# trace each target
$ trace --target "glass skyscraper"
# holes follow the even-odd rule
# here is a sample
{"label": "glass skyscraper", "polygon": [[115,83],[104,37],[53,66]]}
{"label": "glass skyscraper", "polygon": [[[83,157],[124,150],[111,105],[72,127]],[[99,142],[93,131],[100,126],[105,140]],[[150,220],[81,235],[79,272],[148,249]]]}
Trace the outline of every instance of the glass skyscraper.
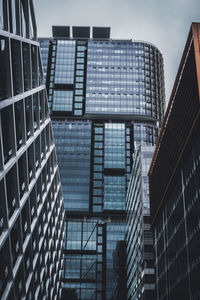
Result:
{"label": "glass skyscraper", "polygon": [[0,7],[0,298],[6,300],[29,299],[59,299],[61,292],[62,245],[63,241],[64,210],[59,173],[56,157],[55,147],[53,139],[51,121],[49,114],[48,103],[45,86],[43,82],[42,62],[40,56],[39,45],[36,39],[36,25],[32,0],[22,1],[6,1],[0,0]]}
{"label": "glass skyscraper", "polygon": [[[63,279],[63,286],[68,290],[73,287],[77,292],[79,299],[111,299],[114,275],[113,268],[113,253],[116,248],[118,241],[124,239],[126,227],[125,198],[131,172],[132,158],[135,142],[144,145],[154,145],[158,134],[158,130],[164,111],[164,92],[163,61],[162,56],[157,48],[149,43],[129,40],[110,40],[110,28],[93,27],[90,34],[90,27],[81,27],[53,26],[53,38],[49,39],[48,63],[46,57],[47,49],[46,45],[47,39],[39,39],[40,44],[44,58],[44,68],[47,68],[47,78],[46,82],[60,170],[65,206],[65,239]],[[89,246],[90,238],[95,236],[91,250]],[[70,248],[67,247],[70,238],[72,242]],[[90,272],[94,267],[95,271],[91,277]],[[86,248],[83,236],[87,237]],[[90,259],[91,252],[95,256]]]}

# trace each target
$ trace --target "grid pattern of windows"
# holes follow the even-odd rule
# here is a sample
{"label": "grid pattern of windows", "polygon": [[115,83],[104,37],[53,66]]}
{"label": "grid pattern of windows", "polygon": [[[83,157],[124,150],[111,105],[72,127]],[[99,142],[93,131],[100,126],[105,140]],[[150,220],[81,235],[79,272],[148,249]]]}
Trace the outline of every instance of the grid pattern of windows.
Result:
{"label": "grid pattern of windows", "polygon": [[[0,13],[0,26],[1,30],[0,43],[0,175],[0,298],[5,300],[12,299],[43,299],[47,298],[59,299],[61,292],[60,279],[61,275],[63,226],[64,228],[64,211],[60,180],[52,131],[51,122],[49,115],[46,91],[42,85],[43,79],[39,47],[36,41],[36,33],[33,5],[31,1],[8,1],[0,1],[0,9],[3,8]],[[5,30],[14,34],[9,35]],[[20,36],[28,38],[23,40]]]}
{"label": "grid pattern of windows", "polygon": [[106,258],[106,299],[112,299],[113,287],[114,272],[113,259],[113,253],[117,246],[117,242],[124,239],[125,238],[126,226],[125,220],[120,222],[113,221],[112,223],[108,223],[106,227],[106,244],[107,242]]}
{"label": "grid pattern of windows", "polygon": [[86,300],[90,299],[94,300],[98,299],[102,299],[102,259],[103,231],[101,222],[99,223],[96,221],[68,220],[65,225],[66,226],[65,231],[66,234],[64,246],[64,259],[63,270],[64,282],[63,287],[66,291],[70,289],[74,290],[80,300]]}
{"label": "grid pattern of windows", "polygon": [[[27,5],[26,3],[22,1],[17,2],[12,0],[9,4],[8,1],[6,1],[0,0],[0,12],[1,10],[0,19],[0,29],[6,31],[7,31],[16,35],[30,39],[36,40],[37,36],[36,27],[36,23],[34,13],[32,8],[33,4],[32,0],[30,0],[30,4]],[[21,18],[21,22],[19,23],[20,18]]]}
{"label": "grid pattern of windows", "polygon": [[153,147],[147,147],[137,147],[134,154],[133,166],[129,185],[127,193],[126,203],[127,215],[127,229],[126,233],[127,251],[127,290],[128,300],[137,299],[141,297],[145,299],[155,299],[155,283],[154,279],[155,273],[154,268],[153,245],[153,235],[150,229],[150,222],[149,195],[148,178],[147,174],[153,153]]}
{"label": "grid pattern of windows", "polygon": [[104,168],[114,169],[121,168],[125,169],[125,124],[121,123],[107,123],[106,122],[105,127],[104,140],[105,138],[104,145]]}
{"label": "grid pattern of windows", "polygon": [[54,111],[72,111],[73,97],[73,91],[59,90],[54,90],[53,94],[54,98],[52,109]]}
{"label": "grid pattern of windows", "polygon": [[169,299],[177,299],[179,296],[183,299],[199,299],[200,295],[199,288],[199,275],[200,265],[199,250],[200,244],[199,240],[200,226],[200,220],[199,213],[200,205],[199,201],[200,193],[200,145],[199,120],[182,158],[179,166],[168,191],[167,196],[166,203],[157,223],[155,230],[155,243],[156,263],[157,285],[157,297],[160,299],[166,299],[166,291],[168,290]]}
{"label": "grid pattern of windows", "polygon": [[104,176],[104,209],[107,210],[107,209],[112,210],[125,210],[125,202],[124,200],[126,196],[126,180],[125,176]]}
{"label": "grid pattern of windows", "polygon": [[85,82],[86,66],[87,46],[87,42],[85,41],[77,41],[76,44],[77,45],[76,50],[76,69],[75,84],[75,88],[74,107],[74,115],[77,116],[82,116],[83,114],[84,105],[85,99]]}
{"label": "grid pattern of windows", "polygon": [[158,127],[155,125],[147,123],[140,123],[134,122],[134,127],[133,134],[134,142],[143,146],[151,146],[155,145],[158,135]]}
{"label": "grid pattern of windows", "polygon": [[103,150],[104,130],[104,124],[102,123],[98,123],[94,124],[94,141],[93,146],[94,144],[93,151],[93,203],[93,212],[102,212],[103,202]]}
{"label": "grid pattern of windows", "polygon": [[[162,56],[156,48],[148,44],[138,42],[134,42],[100,41],[88,41],[88,58],[87,79],[86,102],[86,113],[91,114],[128,114],[148,116],[161,119],[164,107],[160,110],[156,107],[164,106],[163,89],[161,81],[157,80],[157,74],[162,68]],[[158,98],[161,103],[158,104]]]}
{"label": "grid pattern of windows", "polygon": [[66,249],[69,250],[73,250],[71,249],[78,250],[97,250],[96,236],[97,234],[97,223],[95,222],[69,222],[71,221],[67,222],[67,230],[66,245]]}
{"label": "grid pattern of windows", "polygon": [[57,45],[56,59],[55,74],[55,84],[73,84],[74,82],[74,78],[75,58],[75,54],[76,42],[74,41],[62,40],[58,40]]}
{"label": "grid pattern of windows", "polygon": [[44,40],[39,40],[40,46],[41,55],[43,64],[44,80],[44,82],[46,82],[47,70],[48,64],[49,48],[49,39],[44,39],[46,40],[42,39]]}
{"label": "grid pattern of windows", "polygon": [[53,121],[54,135],[61,177],[62,187],[65,209],[69,211],[89,211],[90,184],[90,167],[91,139],[91,122],[75,122]]}
{"label": "grid pattern of windows", "polygon": [[[0,34],[0,62],[2,70],[0,77],[0,100],[7,98],[12,96],[11,92],[13,87],[13,97],[25,91],[27,91],[38,86],[43,83],[43,75],[41,63],[40,59],[37,64],[37,58],[40,58],[40,55],[39,49],[35,43],[27,44],[29,43],[20,43],[20,41],[13,38],[9,40],[6,36]],[[11,60],[9,55],[10,51],[12,53]],[[12,73],[10,72],[12,68]]]}
{"label": "grid pattern of windows", "polygon": [[[90,279],[94,279],[96,276],[96,259],[97,259],[96,255],[69,255],[67,256],[66,257],[65,263],[66,271],[66,278],[76,279],[77,278],[85,279],[89,280]],[[86,296],[89,296],[94,293],[95,289],[96,289],[96,285],[94,285],[94,287],[89,291],[87,292],[90,293]],[[80,298],[85,300],[85,297]],[[87,297],[86,297],[86,299],[91,299]]]}

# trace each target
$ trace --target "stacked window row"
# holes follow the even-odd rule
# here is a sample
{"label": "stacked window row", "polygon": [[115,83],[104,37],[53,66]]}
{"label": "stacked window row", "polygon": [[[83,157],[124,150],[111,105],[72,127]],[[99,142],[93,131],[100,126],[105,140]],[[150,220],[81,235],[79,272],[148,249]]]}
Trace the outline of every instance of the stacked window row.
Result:
{"label": "stacked window row", "polygon": [[104,174],[104,210],[125,210],[125,206],[126,188],[126,177],[124,176],[105,176]]}
{"label": "stacked window row", "polygon": [[[1,232],[2,238],[6,237],[6,240],[1,245],[1,286],[0,293],[1,297],[6,297],[8,291],[6,287],[9,281],[13,281],[11,288],[9,299],[13,299],[13,290],[18,300],[26,294],[32,295],[27,299],[33,299],[33,295],[40,293],[47,292],[45,287],[41,288],[40,273],[43,269],[43,275],[49,280],[53,274],[59,273],[59,267],[62,244],[62,232],[60,223],[63,218],[62,196],[60,189],[58,172],[56,167],[55,154],[53,151],[47,162],[37,180],[29,195],[27,193],[24,199],[19,203],[14,197],[11,204],[16,206],[10,209],[10,194],[17,195],[17,182],[15,182],[17,177],[17,165],[14,165],[6,176],[5,180],[1,180],[0,184],[1,188],[1,200],[5,200],[1,204]],[[54,265],[55,271],[44,269],[48,259],[50,264]],[[58,252],[54,258],[53,252]],[[59,244],[55,249],[55,243]],[[15,217],[10,219],[11,215]],[[29,286],[31,291],[28,292]],[[13,185],[13,189],[9,188]]]}
{"label": "stacked window row", "polygon": [[85,75],[87,51],[87,42],[83,41],[77,41],[76,54],[76,69],[75,84],[74,111],[74,115],[76,116],[80,116],[83,114],[85,93]]}
{"label": "stacked window row", "polygon": [[133,290],[136,295],[142,290],[136,291],[134,290],[137,285],[137,281],[140,279],[137,276],[137,268],[139,263],[141,259],[141,247],[140,249],[141,240],[140,239],[141,237],[137,229],[140,224],[141,206],[141,175],[140,156],[140,152],[136,150],[135,154],[133,166],[132,173],[128,190],[127,195],[127,210],[128,214],[127,221],[127,228],[128,228],[126,237],[127,243],[127,273],[128,279],[127,277],[128,297],[130,298]]}
{"label": "stacked window row", "polygon": [[[176,299],[179,295],[184,299],[199,299],[199,285],[198,281],[200,261],[199,252],[199,235],[200,229],[199,206],[200,184],[199,186],[200,170],[200,154],[199,132],[197,128],[185,153],[179,168],[174,178],[174,184],[172,184],[167,198],[167,202],[163,216],[163,220],[156,225],[155,238],[156,260],[158,295],[159,299],[165,299],[165,294],[167,289],[171,299]],[[190,280],[190,286],[188,283]]]}
{"label": "stacked window row", "polygon": [[105,139],[104,144],[105,142],[104,149],[104,168],[123,169],[125,169],[125,124],[119,123],[106,123],[105,126]]}
{"label": "stacked window row", "polygon": [[74,73],[75,59],[76,41],[59,40],[57,41],[56,56],[55,77],[55,84],[73,84],[74,82]]}
{"label": "stacked window row", "polygon": [[46,83],[47,70],[48,66],[49,50],[49,39],[43,40],[41,40],[39,39],[40,48],[42,61],[43,65],[44,77],[44,83]]}
{"label": "stacked window row", "polygon": [[84,221],[79,220],[75,221],[68,220],[66,223],[66,234],[64,248],[64,253],[63,276],[64,274],[63,282],[64,280],[63,287],[66,289],[73,289],[79,297],[79,299],[84,300],[90,299],[97,300],[102,300],[102,253],[103,235],[103,231],[102,224],[95,221]]}
{"label": "stacked window row", "polygon": [[104,127],[103,123],[95,123],[94,126],[94,141],[93,146],[94,144],[93,153],[93,212],[102,212],[103,202],[103,159],[104,161],[103,153],[103,149],[104,131]]}
{"label": "stacked window row", "polygon": [[116,123],[94,123],[94,132],[93,155],[93,212],[102,212],[102,207],[106,210],[112,209],[117,210],[125,210],[125,203],[126,189],[130,175],[131,155],[130,147],[131,139],[131,131],[128,124]]}
{"label": "stacked window row", "polygon": [[2,201],[0,205],[1,205],[0,219],[0,234],[4,234],[4,230],[7,230],[8,226],[12,221],[18,210],[21,205],[26,197],[27,192],[32,184],[36,184],[37,189],[38,204],[42,202],[42,196],[45,192],[49,183],[51,179],[51,175],[54,169],[55,154],[53,153],[49,158],[49,152],[47,155],[46,165],[44,165],[43,169],[36,183],[35,182],[38,175],[36,166],[37,162],[35,158],[35,148],[40,140],[35,140],[37,141],[29,146],[28,150],[24,152],[19,159],[7,172],[3,178],[0,177],[1,179],[0,183],[1,187],[0,193]]}
{"label": "stacked window row", "polygon": [[91,143],[91,122],[75,122],[53,121],[53,125],[56,149],[57,150],[58,162],[59,167],[61,176],[62,188],[63,192],[65,209],[72,211],[89,211],[90,185],[90,177]]}
{"label": "stacked window row", "polygon": [[[54,78],[55,76],[56,55],[56,50],[57,48],[56,41],[53,41],[52,44],[50,42],[49,46],[49,50],[50,68],[50,72],[48,72],[47,76],[49,76],[46,81],[47,83],[47,90],[48,94],[49,104],[50,113],[52,112],[53,98]],[[43,65],[45,64],[45,60],[43,60]],[[42,45],[40,40],[40,45]],[[50,51],[51,48],[51,53]]]}
{"label": "stacked window row", "polygon": [[[58,40],[52,42],[51,61],[50,81],[49,88],[49,99],[51,106],[53,112],[65,112],[70,115],[73,114],[77,116],[81,116],[84,108],[85,86],[85,68],[87,47],[85,41]],[[40,40],[40,44],[45,41]],[[45,57],[44,62],[45,64]]]}
{"label": "stacked window row", "polygon": [[19,0],[21,1],[13,0],[0,0],[0,9],[1,13],[0,18],[0,29],[11,32],[11,33],[22,36],[23,37],[36,40],[36,26],[34,13],[33,4],[32,0],[25,1]]}
{"label": "stacked window row", "polygon": [[[130,183],[127,194],[127,211],[128,215],[127,220],[127,232],[126,236],[127,244],[127,275],[128,299],[136,298],[141,296],[146,297],[149,299],[155,299],[154,294],[155,285],[154,282],[153,253],[153,241],[152,234],[150,231],[149,208],[149,198],[143,196],[144,191],[149,188],[144,186],[144,179],[148,179],[147,174],[153,152],[153,147],[141,147],[134,152],[134,159]],[[144,165],[148,167],[143,170]],[[146,207],[148,204],[148,212]]]}
{"label": "stacked window row", "polygon": [[[160,96],[160,90],[163,95],[163,80],[160,85],[158,78],[157,73],[159,71],[159,76],[163,73],[162,64],[162,58],[157,49],[143,43],[139,44],[139,50],[134,49],[135,43],[130,43],[104,42],[96,42],[92,41],[88,43],[87,96],[86,109],[87,113],[125,113],[123,114],[130,113],[137,115],[145,115],[157,117],[157,103]],[[159,95],[157,95],[157,90],[159,91]]]}
{"label": "stacked window row", "polygon": [[113,261],[113,253],[117,246],[117,242],[121,240],[124,240],[125,236],[126,228],[126,224],[124,221],[114,220],[111,222],[106,224],[106,233],[107,231],[106,238],[106,299],[112,299],[113,287],[114,270]]}
{"label": "stacked window row", "polygon": [[65,90],[54,90],[53,93],[53,101],[52,110],[55,112],[72,112],[73,108],[73,91]]}
{"label": "stacked window row", "polygon": [[0,101],[6,99],[37,87],[43,83],[43,74],[41,62],[40,57],[40,52],[37,44],[30,44],[14,39],[10,39],[4,36],[0,36],[0,63],[1,67],[0,82]]}
{"label": "stacked window row", "polygon": [[[1,109],[0,116],[0,122],[2,131],[2,135],[0,137],[0,170],[4,169],[4,165],[19,152],[21,148],[23,148],[28,141],[33,139],[34,135],[37,135],[42,128],[43,130],[41,136],[36,140],[35,145],[36,169],[39,165],[39,161],[44,158],[46,152],[49,148],[52,143],[52,133],[50,128],[50,124],[47,128],[44,128],[46,120],[49,118],[48,111],[48,106],[45,89],[41,91],[18,101]],[[42,142],[37,142],[40,138]]]}
{"label": "stacked window row", "polygon": [[155,145],[158,135],[158,129],[157,125],[153,125],[148,123],[140,123],[134,122],[134,126],[133,124],[134,130],[133,135],[134,141],[136,144],[140,144],[142,146],[151,146]]}

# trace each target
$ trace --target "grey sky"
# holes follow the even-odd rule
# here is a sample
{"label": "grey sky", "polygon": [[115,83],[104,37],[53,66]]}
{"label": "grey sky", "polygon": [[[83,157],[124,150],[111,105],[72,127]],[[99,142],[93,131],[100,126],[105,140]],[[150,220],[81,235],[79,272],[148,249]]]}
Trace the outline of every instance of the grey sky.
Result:
{"label": "grey sky", "polygon": [[111,26],[111,38],[142,40],[150,42],[157,46],[163,55],[164,60],[166,91],[166,101],[168,101],[176,74],[185,43],[191,23],[200,21],[200,0],[34,0],[35,4],[35,8],[38,30],[38,36],[51,36],[51,25],[105,26]]}

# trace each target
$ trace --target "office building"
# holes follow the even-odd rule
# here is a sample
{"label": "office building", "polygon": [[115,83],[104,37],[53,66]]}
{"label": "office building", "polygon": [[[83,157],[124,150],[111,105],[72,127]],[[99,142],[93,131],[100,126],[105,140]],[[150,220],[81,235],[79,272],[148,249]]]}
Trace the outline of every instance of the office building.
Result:
{"label": "office building", "polygon": [[[79,299],[111,299],[114,279],[113,254],[119,240],[124,240],[126,227],[125,199],[131,171],[134,143],[139,143],[143,145],[154,145],[164,110],[164,94],[163,59],[158,49],[149,43],[129,40],[114,40],[110,38],[110,28],[94,27],[83,27],[53,26],[53,36],[49,41],[49,48],[47,68],[47,79],[46,83],[60,171],[66,216],[63,281],[64,288],[69,289],[73,287],[79,294]],[[46,48],[46,39],[39,38],[41,48]],[[94,273],[89,273],[94,269]]]}
{"label": "office building", "polygon": [[200,233],[200,140],[200,46],[199,42],[200,38],[200,23],[193,23],[191,27],[180,64],[175,82],[169,103],[160,133],[149,172],[151,213],[155,240],[156,272],[157,299],[168,299],[172,300],[179,299],[188,300],[200,299],[199,277],[200,273],[199,237]]}
{"label": "office building", "polygon": [[149,191],[148,175],[147,175],[153,153],[154,147],[150,146],[137,146],[134,153],[132,172],[127,193],[127,230],[126,234],[127,250],[127,299],[130,300],[155,300],[155,281],[154,260],[153,237],[152,233],[150,230],[150,214]]}
{"label": "office building", "polygon": [[40,57],[39,45],[36,41],[36,25],[32,0],[25,1],[0,1],[0,267],[0,298],[5,300],[30,299],[59,299],[61,288],[60,280],[62,267],[62,248],[64,217],[64,209],[54,142],[53,139],[51,121],[49,115],[47,95],[43,80],[42,65]]}

